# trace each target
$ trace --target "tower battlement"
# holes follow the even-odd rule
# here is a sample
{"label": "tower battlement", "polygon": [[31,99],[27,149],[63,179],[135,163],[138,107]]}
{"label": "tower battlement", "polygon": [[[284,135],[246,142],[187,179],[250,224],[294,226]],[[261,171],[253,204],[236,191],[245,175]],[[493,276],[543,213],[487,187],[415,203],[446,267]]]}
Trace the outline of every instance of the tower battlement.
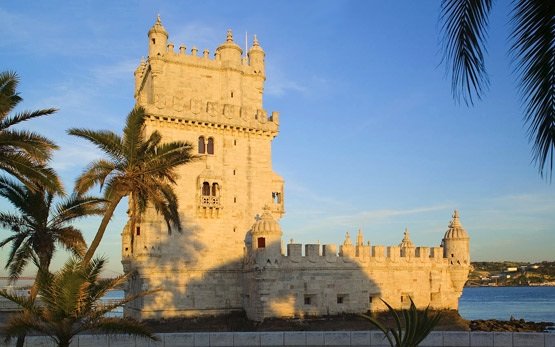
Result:
{"label": "tower battlement", "polygon": [[244,56],[241,47],[234,42],[232,32],[228,30],[226,40],[215,49],[214,57],[210,57],[210,51],[205,48],[200,56],[199,51],[194,45],[188,53],[185,45],[180,45],[177,51],[174,44],[168,41],[169,36],[159,17],[149,32],[149,56],[142,60],[135,71],[135,97],[138,103],[144,106],[150,115],[155,116],[158,121],[167,121],[176,123],[213,126],[237,131],[258,132],[275,137],[279,129],[279,115],[276,111],[269,114],[262,105],[265,77],[265,54],[255,35],[251,48]]}
{"label": "tower battlement", "polygon": [[[415,247],[411,249],[404,249],[398,246],[385,246],[379,245],[373,246],[369,245],[357,246],[351,249],[340,247],[339,253],[336,244],[301,244],[291,243],[287,245],[287,250],[284,259],[292,262],[331,263],[339,261],[348,262],[355,261],[360,264],[385,262],[427,262],[446,263],[447,261],[444,257],[444,252],[443,247]],[[304,254],[302,251],[304,245]]]}

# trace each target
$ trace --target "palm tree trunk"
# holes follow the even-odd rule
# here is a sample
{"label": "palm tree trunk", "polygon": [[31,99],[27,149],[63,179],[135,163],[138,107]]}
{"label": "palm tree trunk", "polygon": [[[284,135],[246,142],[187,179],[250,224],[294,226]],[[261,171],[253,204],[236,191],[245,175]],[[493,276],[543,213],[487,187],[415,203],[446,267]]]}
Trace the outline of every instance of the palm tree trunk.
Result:
{"label": "palm tree trunk", "polygon": [[[50,256],[45,254],[39,254],[39,271],[48,271],[51,260],[51,252]],[[35,280],[31,288],[29,298],[34,301],[38,294],[38,283],[40,274],[37,273]],[[16,347],[23,347],[25,342],[26,334],[22,334],[17,337],[16,343]]]}
{"label": "palm tree trunk", "polygon": [[84,257],[83,263],[89,263],[98,247],[107,227],[108,224],[113,215],[114,212],[117,206],[123,197],[120,195],[116,195],[113,200],[109,203],[108,207],[104,214],[103,218],[94,239],[93,240]]}

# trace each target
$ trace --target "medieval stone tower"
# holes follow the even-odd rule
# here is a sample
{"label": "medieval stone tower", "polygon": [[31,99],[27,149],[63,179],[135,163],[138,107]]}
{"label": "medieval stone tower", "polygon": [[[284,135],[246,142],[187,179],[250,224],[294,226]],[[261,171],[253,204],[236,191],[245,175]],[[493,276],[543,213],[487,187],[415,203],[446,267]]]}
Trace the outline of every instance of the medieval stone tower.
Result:
{"label": "medieval stone tower", "polygon": [[179,179],[176,187],[184,229],[183,233],[169,232],[162,218],[149,210],[134,230],[123,230],[123,262],[125,271],[138,270],[137,274],[129,285],[129,292],[163,287],[162,292],[128,307],[126,314],[142,317],[157,316],[157,310],[164,306],[167,316],[193,312],[218,313],[241,308],[241,272],[245,235],[265,206],[269,206],[273,218],[278,219],[284,214],[283,179],[272,170],[271,145],[279,130],[279,114],[273,111],[269,117],[262,106],[265,77],[265,54],[256,37],[246,55],[234,41],[231,31],[212,57],[206,48],[201,54],[196,47],[180,46],[177,51],[159,18],[148,32],[148,58],[142,61],[135,72],[135,102],[146,109],[148,116],[147,131],[158,130],[166,141],[179,140],[191,142],[199,159],[178,169]]}
{"label": "medieval stone tower", "polygon": [[364,234],[359,230],[354,245],[348,232],[340,248],[333,244],[309,244],[303,245],[292,242],[282,248],[282,231],[278,221],[284,213],[283,179],[272,170],[271,145],[279,130],[278,112],[267,115],[262,103],[265,78],[264,52],[255,38],[246,56],[228,31],[226,40],[216,49],[213,59],[207,49],[200,54],[194,45],[189,51],[183,44],[176,50],[159,18],[148,33],[148,58],[142,61],[135,72],[135,96],[137,104],[144,107],[148,115],[146,131],[158,130],[166,141],[179,140],[191,142],[199,159],[178,169],[179,179],[175,188],[179,199],[183,233],[168,230],[162,217],[148,209],[132,231],[127,226],[122,233],[123,270],[133,274],[125,290],[128,296],[144,290],[158,289],[155,293],[126,305],[124,314],[138,318],[210,315],[244,310],[249,318],[260,321],[266,318],[365,312],[387,309],[380,298],[397,308],[410,306],[411,298],[419,308],[429,306],[439,309],[456,309],[470,266],[468,236],[455,212],[440,247],[414,246],[407,229],[400,244],[396,246],[384,246],[364,241]]}

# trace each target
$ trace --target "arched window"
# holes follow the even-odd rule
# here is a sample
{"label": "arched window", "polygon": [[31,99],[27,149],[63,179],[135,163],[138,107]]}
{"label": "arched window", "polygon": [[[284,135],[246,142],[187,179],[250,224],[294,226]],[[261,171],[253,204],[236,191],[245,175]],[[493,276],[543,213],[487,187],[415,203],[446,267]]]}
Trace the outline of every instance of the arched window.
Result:
{"label": "arched window", "polygon": [[200,154],[204,154],[205,152],[205,138],[202,136],[200,136],[198,140],[198,153]]}
{"label": "arched window", "polygon": [[202,189],[202,195],[205,196],[210,196],[210,184],[207,182],[203,182]]}
{"label": "arched window", "polygon": [[211,136],[209,139],[208,137],[207,148],[207,153],[210,154],[214,154],[214,140]]}
{"label": "arched window", "polygon": [[217,197],[215,196],[219,196],[219,187],[218,183],[213,183],[212,186],[212,196]]}

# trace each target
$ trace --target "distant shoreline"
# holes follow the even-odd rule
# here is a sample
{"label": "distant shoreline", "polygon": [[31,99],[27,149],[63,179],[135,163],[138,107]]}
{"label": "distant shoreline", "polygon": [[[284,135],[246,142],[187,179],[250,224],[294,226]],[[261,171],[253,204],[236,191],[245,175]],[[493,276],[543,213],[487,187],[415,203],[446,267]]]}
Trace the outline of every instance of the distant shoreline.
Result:
{"label": "distant shoreline", "polygon": [[548,284],[540,284],[520,285],[465,285],[464,288],[491,288],[510,287],[555,287],[555,283],[550,283]]}

